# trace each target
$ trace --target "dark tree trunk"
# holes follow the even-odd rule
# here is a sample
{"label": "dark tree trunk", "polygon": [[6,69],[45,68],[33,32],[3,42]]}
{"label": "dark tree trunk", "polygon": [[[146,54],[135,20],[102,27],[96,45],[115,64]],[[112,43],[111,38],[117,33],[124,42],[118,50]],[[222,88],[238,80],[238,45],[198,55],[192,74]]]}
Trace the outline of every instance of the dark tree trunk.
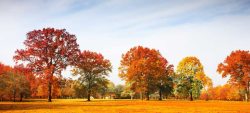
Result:
{"label": "dark tree trunk", "polygon": [[90,92],[92,91],[88,90],[87,101],[90,101]]}
{"label": "dark tree trunk", "polygon": [[91,90],[90,87],[91,89],[90,83],[89,81],[88,88],[87,101],[90,101],[91,91]]}
{"label": "dark tree trunk", "polygon": [[14,88],[13,93],[13,100],[15,103],[16,94],[16,90]]}
{"label": "dark tree trunk", "polygon": [[52,85],[51,80],[49,80],[48,87],[48,102],[52,102]]}
{"label": "dark tree trunk", "polygon": [[23,93],[20,93],[20,102],[22,102],[23,97]]}
{"label": "dark tree trunk", "polygon": [[146,93],[147,99],[145,100],[149,100],[149,92]]}
{"label": "dark tree trunk", "polygon": [[247,99],[245,100],[249,101],[249,94],[250,90],[249,92],[250,88],[249,89],[250,84],[248,80],[247,87]]}
{"label": "dark tree trunk", "polygon": [[190,95],[190,101],[193,101],[192,92],[191,90]]}
{"label": "dark tree trunk", "polygon": [[162,88],[160,88],[159,91],[159,100],[162,100]]}

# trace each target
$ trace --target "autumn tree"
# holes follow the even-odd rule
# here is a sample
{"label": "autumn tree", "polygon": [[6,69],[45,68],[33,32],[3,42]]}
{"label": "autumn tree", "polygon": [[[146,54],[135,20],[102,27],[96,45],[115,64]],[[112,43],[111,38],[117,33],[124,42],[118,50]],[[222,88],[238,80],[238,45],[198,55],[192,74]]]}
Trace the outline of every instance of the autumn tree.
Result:
{"label": "autumn tree", "polygon": [[27,79],[29,79],[31,75],[29,74],[28,73],[27,69],[22,66],[23,65],[14,66],[14,68],[11,67],[0,63],[0,97],[2,101],[4,97],[5,99],[7,95],[9,96],[9,100],[13,100],[15,102],[17,97],[21,98],[20,99],[21,102],[22,100],[22,99],[25,95],[26,97],[30,96],[30,90],[31,92],[30,84],[31,82]]}
{"label": "autumn tree", "polygon": [[142,99],[142,94],[144,91],[147,97],[147,100],[149,100],[149,96],[150,94],[155,92],[157,88],[157,86],[160,76],[164,75],[166,71],[166,67],[168,66],[168,63],[166,59],[162,56],[158,50],[146,48],[147,47],[138,46],[130,49],[127,53],[122,55],[122,58],[119,69],[119,75],[122,79],[131,84],[131,89],[135,92],[139,92],[141,96],[140,98]]}
{"label": "autumn tree", "polygon": [[197,98],[199,97],[201,89],[202,89],[206,84],[207,86],[210,79],[206,76],[204,72],[203,67],[199,59],[195,57],[186,57],[180,61],[177,68],[177,74],[178,78],[177,83],[177,87],[176,91],[182,94],[182,95],[185,94],[185,96],[189,96],[191,101],[193,100],[193,96]]}
{"label": "autumn tree", "polygon": [[24,96],[28,97],[26,96],[31,96],[35,89],[36,85],[34,82],[35,82],[35,76],[32,74],[31,69],[26,67],[22,64],[20,65],[15,65],[13,69],[15,76],[16,82],[15,80],[16,87],[17,85],[19,96],[21,102]]}
{"label": "autumn tree", "polygon": [[230,77],[229,82],[231,84],[240,85],[244,87],[245,89],[245,99],[247,102],[249,98],[248,95],[249,97],[250,77],[250,55],[249,51],[239,50],[235,50],[237,51],[232,51],[230,55],[225,58],[224,62],[223,62],[218,65],[218,67],[217,71],[221,74],[223,78],[228,76]]}
{"label": "autumn tree", "polygon": [[60,77],[58,83],[59,89],[60,89],[59,93],[61,98],[72,98],[73,97],[75,92],[74,91],[74,80],[71,79],[73,78],[66,78]]}
{"label": "autumn tree", "polygon": [[114,91],[116,95],[116,98],[121,99],[122,95],[122,93],[124,90],[125,86],[120,84],[118,85],[116,85]]}
{"label": "autumn tree", "polygon": [[[215,87],[210,87],[207,91],[206,93],[204,90],[202,93],[200,97],[200,99],[204,99],[204,100],[208,98],[214,100],[227,100],[232,101],[232,100],[236,101],[243,100],[244,96],[244,93],[242,93],[242,89],[243,90],[245,89],[239,85],[227,84],[221,86],[220,85]],[[208,92],[209,95],[207,95],[207,93]]]}
{"label": "autumn tree", "polygon": [[87,97],[87,89],[85,85],[84,84],[83,85],[81,81],[77,80],[75,81],[74,82],[73,88],[74,90],[74,96],[77,98],[82,98]]}
{"label": "autumn tree", "polygon": [[7,99],[7,97],[9,90],[9,74],[11,73],[9,73],[12,69],[11,67],[0,62],[0,98],[2,102],[6,97]]}
{"label": "autumn tree", "polygon": [[132,83],[128,81],[126,81],[125,84],[123,92],[122,91],[121,96],[126,97],[130,97],[131,101],[134,97],[135,93],[135,91],[131,89],[131,87]]}
{"label": "autumn tree", "polygon": [[166,97],[172,93],[173,91],[173,82],[174,68],[173,70],[174,66],[173,65],[169,65],[166,69],[164,74],[163,74],[158,77],[159,81],[158,79],[157,84],[159,91],[159,100],[162,100],[164,94],[165,96],[166,94]]}
{"label": "autumn tree", "polygon": [[102,54],[85,50],[80,55],[78,63],[76,64],[74,69],[72,71],[73,75],[80,75],[79,80],[83,84],[86,86],[87,90],[87,95],[88,101],[90,101],[90,97],[93,92],[93,89],[97,88],[106,81],[106,78],[105,78],[111,71],[112,67],[110,61],[104,58]]}
{"label": "autumn tree", "polygon": [[45,28],[41,30],[35,30],[28,33],[27,34],[27,39],[24,41],[25,49],[20,49],[15,52],[14,60],[18,62],[19,61],[23,61],[27,63],[27,67],[31,68],[35,73],[38,76],[46,79],[47,83],[48,91],[48,102],[51,102],[52,96],[52,92],[51,94],[52,88],[53,76],[60,75],[61,71],[67,67],[68,65],[73,64],[77,59],[79,55],[79,51],[78,46],[75,35],[70,34],[64,29]]}

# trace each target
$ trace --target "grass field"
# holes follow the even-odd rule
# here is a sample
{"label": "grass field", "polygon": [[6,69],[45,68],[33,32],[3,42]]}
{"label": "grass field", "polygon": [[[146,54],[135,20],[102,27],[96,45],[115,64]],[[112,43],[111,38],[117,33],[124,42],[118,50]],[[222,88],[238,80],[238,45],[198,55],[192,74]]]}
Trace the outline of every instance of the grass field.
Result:
{"label": "grass field", "polygon": [[52,103],[45,102],[47,100],[30,100],[26,102],[0,102],[0,113],[81,113],[85,112],[96,113],[130,113],[139,112],[143,113],[147,112],[160,113],[181,113],[179,112],[188,113],[250,113],[250,103],[245,102],[223,101],[192,101],[194,102],[186,101],[176,101],[172,100],[158,101],[152,101],[130,100],[94,100],[90,102],[78,99],[54,99]]}

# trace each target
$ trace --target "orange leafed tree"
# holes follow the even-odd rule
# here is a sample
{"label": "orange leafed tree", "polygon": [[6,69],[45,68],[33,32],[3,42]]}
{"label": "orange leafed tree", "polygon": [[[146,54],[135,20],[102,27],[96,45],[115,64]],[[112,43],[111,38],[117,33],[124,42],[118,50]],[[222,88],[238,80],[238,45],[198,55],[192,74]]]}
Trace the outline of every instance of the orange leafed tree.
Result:
{"label": "orange leafed tree", "polygon": [[40,76],[38,77],[46,78],[48,87],[48,102],[51,102],[52,96],[51,90],[52,86],[52,82],[53,76],[58,75],[60,75],[62,70],[66,68],[68,65],[73,64],[77,60],[80,53],[76,39],[75,35],[70,34],[64,29],[45,28],[41,30],[35,30],[28,33],[27,34],[27,39],[24,41],[25,49],[20,49],[16,51],[16,55],[14,56],[14,60],[18,62],[19,61],[23,61],[28,64],[26,66],[30,68],[36,73],[34,74]]}
{"label": "orange leafed tree", "polygon": [[150,49],[146,47],[138,46],[130,49],[127,53],[122,55],[122,58],[121,63],[119,69],[119,76],[127,82],[131,84],[131,89],[135,91],[136,92],[140,93],[142,100],[142,94],[144,91],[147,97],[147,101],[149,98],[149,94],[154,92],[156,91],[159,79],[161,76],[165,75],[167,66],[168,64],[167,60],[160,54],[160,52],[154,49]]}
{"label": "orange leafed tree", "polygon": [[223,77],[231,76],[230,77],[229,83],[234,84],[240,85],[244,87],[245,87],[245,100],[248,100],[249,93],[250,71],[250,55],[249,51],[239,50],[235,50],[237,51],[234,51],[228,56],[227,57],[224,61],[224,62],[219,64],[218,67],[217,71],[221,74],[222,74],[222,78]]}
{"label": "orange leafed tree", "polygon": [[12,72],[12,68],[10,66],[3,64],[0,62],[0,98],[1,102],[5,97],[6,99],[6,93],[8,89],[8,82],[7,84],[9,76],[10,75],[8,75],[11,70]]}
{"label": "orange leafed tree", "polygon": [[22,63],[21,65],[18,65],[14,66],[13,70],[15,74],[17,74],[19,79],[18,82],[20,84],[18,84],[19,89],[20,101],[22,101],[22,98],[25,96],[23,95],[29,93],[27,92],[31,93],[31,95],[35,93],[36,91],[36,79],[30,68],[25,67]]}
{"label": "orange leafed tree", "polygon": [[73,75],[80,75],[79,79],[87,88],[87,95],[88,101],[90,101],[90,97],[93,92],[93,89],[97,87],[101,84],[105,82],[105,76],[108,76],[109,72],[113,71],[112,70],[112,67],[110,61],[104,58],[102,54],[85,50],[85,51],[82,52],[79,58],[79,60],[76,66],[77,67],[72,70]]}

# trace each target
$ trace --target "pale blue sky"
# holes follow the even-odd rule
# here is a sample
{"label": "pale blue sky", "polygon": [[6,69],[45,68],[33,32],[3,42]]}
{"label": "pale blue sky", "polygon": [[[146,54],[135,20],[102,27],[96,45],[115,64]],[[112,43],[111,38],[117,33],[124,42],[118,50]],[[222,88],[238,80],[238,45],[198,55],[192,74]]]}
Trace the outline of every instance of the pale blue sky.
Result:
{"label": "pale blue sky", "polygon": [[[250,0],[39,0],[0,0],[0,61],[6,64],[13,65],[12,57],[16,49],[24,47],[23,42],[26,37],[26,33],[35,29],[41,29],[45,27],[64,28],[69,32],[77,36],[81,50],[86,49],[102,53],[108,59],[110,59],[113,65],[113,71],[109,77],[115,84],[123,83],[118,76],[118,68],[122,53],[124,53],[132,47],[139,45],[145,46],[152,48],[159,49],[163,56],[172,64],[176,66],[181,59],[187,56],[195,56],[199,58],[204,66],[206,74],[213,80],[215,86],[226,83],[226,79],[222,79],[216,71],[218,63],[222,62],[227,55],[233,50],[239,49],[250,50]],[[64,75],[70,75],[66,71]]]}

